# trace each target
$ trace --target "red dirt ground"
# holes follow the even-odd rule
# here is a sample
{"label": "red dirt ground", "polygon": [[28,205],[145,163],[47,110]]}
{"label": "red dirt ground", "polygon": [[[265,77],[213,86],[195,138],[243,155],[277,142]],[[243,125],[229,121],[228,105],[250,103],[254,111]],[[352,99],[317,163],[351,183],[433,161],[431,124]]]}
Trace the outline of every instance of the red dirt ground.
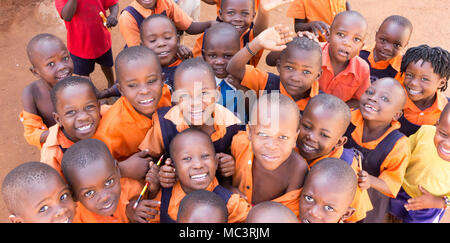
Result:
{"label": "red dirt ground", "polygon": [[[39,151],[26,143],[23,137],[23,129],[18,117],[22,108],[21,101],[21,92],[26,85],[35,79],[29,70],[30,64],[27,58],[25,50],[28,41],[37,34],[46,32],[54,34],[65,40],[66,31],[64,25],[57,14],[52,0],[24,0],[20,1],[10,0],[1,0],[0,5],[0,53],[4,58],[0,58],[0,79],[4,85],[0,89],[0,96],[4,97],[0,103],[0,108],[3,112],[0,118],[0,134],[3,138],[0,142],[0,181],[2,181],[6,174],[12,169],[23,162],[40,160]],[[389,15],[396,14],[402,15],[410,19],[414,26],[414,30],[409,46],[410,47],[425,43],[431,46],[440,46],[448,50],[450,49],[450,20],[448,16],[450,2],[441,0],[416,1],[402,0],[391,1],[349,0],[353,9],[362,13],[368,20],[370,31],[366,42],[370,45],[373,41],[376,29],[383,19]],[[271,25],[280,23],[289,26],[293,29],[293,21],[285,16],[287,6],[271,12]],[[113,42],[113,52],[114,56],[125,46],[117,27],[112,30]],[[211,20],[215,18],[215,6],[210,6],[202,3],[201,20]],[[98,65],[92,77],[96,86],[101,89],[106,86],[106,81]],[[0,195],[0,222],[8,222],[8,214]],[[192,47],[196,36],[189,36],[184,39],[184,45]],[[119,0],[120,10],[129,4],[132,0]],[[262,63],[259,67],[275,71]]]}

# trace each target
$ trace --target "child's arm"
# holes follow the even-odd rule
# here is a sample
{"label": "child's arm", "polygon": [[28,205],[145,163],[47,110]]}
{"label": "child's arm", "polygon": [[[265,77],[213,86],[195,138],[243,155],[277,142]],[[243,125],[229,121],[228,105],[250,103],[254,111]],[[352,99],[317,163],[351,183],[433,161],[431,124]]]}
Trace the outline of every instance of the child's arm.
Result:
{"label": "child's arm", "polygon": [[217,22],[215,21],[208,21],[204,22],[192,22],[192,24],[186,30],[187,33],[191,35],[194,35],[202,33],[211,26],[215,23]]}
{"label": "child's arm", "polygon": [[409,199],[405,205],[404,206],[408,211],[411,210],[418,210],[430,208],[444,208],[446,204],[445,203],[445,199],[442,197],[434,196],[430,193],[424,188],[420,185],[418,187],[419,189],[422,193],[422,195],[418,197]]}
{"label": "child's arm", "polygon": [[203,2],[209,5],[215,5],[216,4],[216,0],[202,0]]}
{"label": "child's arm", "polygon": [[275,26],[267,29],[250,42],[247,46],[243,48],[234,55],[230,60],[226,68],[227,72],[236,78],[242,80],[245,74],[245,66],[248,61],[253,57],[253,55],[263,49],[274,51],[279,51],[283,50],[286,46],[285,44],[292,40],[292,38],[295,34],[289,31],[289,28],[279,25]]}
{"label": "child's arm", "polygon": [[161,205],[160,201],[148,200],[141,200],[136,208],[134,210],[133,206],[136,201],[137,197],[134,199],[129,201],[129,202],[126,207],[126,215],[131,223],[149,223],[149,219],[154,219],[159,213],[160,203]]}
{"label": "child's arm", "polygon": [[72,18],[75,14],[77,7],[77,0],[68,0],[64,7],[63,8],[61,12],[61,17],[66,21],[71,21]]}
{"label": "child's arm", "polygon": [[367,173],[367,172],[363,170],[358,173],[358,183],[359,187],[363,190],[366,190],[370,188],[373,188],[378,191],[382,193],[387,195],[391,195],[392,193],[390,189],[386,183],[383,180],[373,176]]}
{"label": "child's arm", "polygon": [[123,161],[119,162],[119,167],[122,177],[126,177],[135,179],[136,180],[142,180],[145,176],[147,172],[149,169],[149,164],[152,160],[148,153],[148,150],[144,150],[136,153],[132,155],[127,159]]}
{"label": "child's arm", "polygon": [[253,32],[253,36],[255,37],[259,35],[261,33],[268,28],[269,24],[269,13],[271,10],[288,3],[293,2],[293,0],[261,0],[257,15],[254,23]]}
{"label": "child's arm", "polygon": [[149,164],[149,169],[145,177],[145,181],[149,182],[148,193],[147,199],[154,199],[157,195],[160,189],[159,172],[159,166],[157,166],[152,160]]}
{"label": "child's arm", "polygon": [[118,24],[118,20],[119,4],[117,3],[109,8],[110,12],[110,14],[107,18],[107,25],[108,29],[110,27],[116,26]]}
{"label": "child's arm", "polygon": [[346,2],[346,9],[347,11],[352,10],[351,7],[350,3],[347,1]]}
{"label": "child's arm", "polygon": [[310,31],[317,35],[319,34],[319,32],[324,36],[326,36],[326,33],[330,31],[329,30],[330,26],[326,23],[322,21],[315,21],[307,22],[307,20],[305,19],[295,19],[295,23],[294,28],[296,32],[303,31]]}

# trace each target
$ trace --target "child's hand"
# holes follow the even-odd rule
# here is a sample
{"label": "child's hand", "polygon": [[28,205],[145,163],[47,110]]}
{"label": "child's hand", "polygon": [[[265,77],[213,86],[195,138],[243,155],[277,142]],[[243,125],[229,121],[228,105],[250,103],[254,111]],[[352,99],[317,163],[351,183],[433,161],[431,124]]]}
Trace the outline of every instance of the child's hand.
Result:
{"label": "child's hand", "polygon": [[229,177],[233,175],[235,171],[235,162],[234,158],[230,155],[225,153],[217,153],[216,156],[218,160],[218,168],[221,173],[222,176],[225,177]]}
{"label": "child's hand", "polygon": [[248,201],[248,199],[246,195],[237,188],[235,187],[230,187],[232,188],[227,188],[234,194],[239,194],[240,197],[247,201]]}
{"label": "child's hand", "polygon": [[308,23],[310,26],[311,30],[316,36],[320,33],[324,36],[326,36],[327,33],[329,33],[330,27],[327,23],[320,21],[312,21]]}
{"label": "child's hand", "polygon": [[187,47],[183,45],[179,44],[177,50],[177,55],[176,53],[177,58],[183,60],[191,58],[193,58],[193,54],[191,50]]}
{"label": "child's hand", "polygon": [[148,223],[149,218],[150,219],[154,219],[156,215],[158,215],[160,211],[155,208],[160,207],[160,201],[148,200],[141,200],[136,208],[134,210],[133,206],[136,200],[131,200],[133,201],[130,201],[126,208],[126,214],[131,223]]}
{"label": "child's hand", "polygon": [[443,199],[439,197],[434,196],[425,189],[420,185],[418,187],[422,194],[421,196],[414,198],[410,198],[404,206],[406,210],[419,210],[429,208],[443,208],[445,203]]}
{"label": "child's hand", "polygon": [[149,156],[148,151],[148,150],[144,150],[134,154],[127,159],[119,163],[120,170],[123,177],[134,178],[132,179],[140,180],[144,179],[144,178],[146,174],[149,169],[149,163],[153,159]]}
{"label": "child's hand", "polygon": [[152,161],[150,162],[149,163],[149,169],[145,177],[145,181],[149,182],[148,191],[149,189],[149,195],[154,194],[156,195],[160,188],[159,174],[160,168]]}
{"label": "child's hand", "polygon": [[366,171],[362,170],[360,170],[357,175],[358,177],[358,187],[359,185],[360,189],[365,190],[369,189],[371,184],[370,183],[369,175]]}
{"label": "child's hand", "polygon": [[261,46],[265,49],[272,51],[281,51],[286,48],[286,43],[290,42],[296,34],[288,29],[290,28],[280,25],[276,25],[274,26],[269,28],[260,33],[256,38],[260,46]]}
{"label": "child's hand", "polygon": [[283,5],[295,1],[293,0],[261,0],[260,2],[259,9],[257,10],[262,10],[267,12],[272,10],[278,7]]}
{"label": "child's hand", "polygon": [[116,26],[118,23],[118,21],[117,16],[109,15],[107,18],[106,27],[109,28]]}
{"label": "child's hand", "polygon": [[300,37],[304,37],[303,36],[315,41],[319,43],[318,36],[313,33],[312,33],[308,31],[300,31],[296,33],[298,34],[297,35]]}
{"label": "child's hand", "polygon": [[175,169],[172,164],[172,162],[170,158],[167,158],[164,165],[162,166],[161,167],[159,171],[159,177],[160,185],[165,188],[169,188],[174,186],[176,181],[176,176]]}

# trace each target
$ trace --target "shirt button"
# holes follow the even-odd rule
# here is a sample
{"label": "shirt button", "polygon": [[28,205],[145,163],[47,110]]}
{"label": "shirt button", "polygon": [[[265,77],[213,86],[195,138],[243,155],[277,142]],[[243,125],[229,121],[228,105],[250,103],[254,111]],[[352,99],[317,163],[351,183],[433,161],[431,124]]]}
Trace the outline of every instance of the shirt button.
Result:
{"label": "shirt button", "polygon": [[250,187],[250,186],[246,186],[246,187],[249,191]]}

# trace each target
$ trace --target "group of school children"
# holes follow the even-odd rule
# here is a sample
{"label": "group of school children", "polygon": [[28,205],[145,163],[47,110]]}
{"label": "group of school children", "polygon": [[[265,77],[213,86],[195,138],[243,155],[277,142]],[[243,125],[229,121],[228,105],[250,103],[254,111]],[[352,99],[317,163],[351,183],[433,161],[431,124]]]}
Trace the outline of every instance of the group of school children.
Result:
{"label": "group of school children", "polygon": [[[55,0],[56,7],[67,28],[67,47],[61,39],[49,33],[38,34],[31,39],[26,49],[31,65],[31,71],[38,79],[24,88],[22,96],[23,110],[20,114],[26,141],[41,150],[41,162],[27,162],[13,169],[4,179],[1,190],[12,222],[85,222],[94,223],[161,222],[202,223],[265,222],[439,222],[450,205],[450,108],[445,92],[450,74],[450,53],[443,48],[424,45],[406,48],[414,27],[407,18],[397,15],[386,17],[376,32],[374,47],[365,48],[368,26],[364,17],[345,0],[326,1],[304,0],[203,0],[209,4],[217,4],[217,19],[203,22],[195,21],[172,0],[136,0],[119,12],[118,0]],[[285,4],[290,4],[287,16],[294,19],[295,34],[288,26],[269,26],[269,12]],[[127,46],[113,59],[109,29],[117,24]],[[99,63],[108,81],[108,89],[98,90],[90,79],[95,63]],[[182,32],[200,34],[192,51],[178,41]],[[276,67],[277,74],[257,68],[264,50],[268,51],[267,65]],[[118,97],[112,105],[102,100],[112,96]],[[99,11],[108,17],[99,18]]]}

